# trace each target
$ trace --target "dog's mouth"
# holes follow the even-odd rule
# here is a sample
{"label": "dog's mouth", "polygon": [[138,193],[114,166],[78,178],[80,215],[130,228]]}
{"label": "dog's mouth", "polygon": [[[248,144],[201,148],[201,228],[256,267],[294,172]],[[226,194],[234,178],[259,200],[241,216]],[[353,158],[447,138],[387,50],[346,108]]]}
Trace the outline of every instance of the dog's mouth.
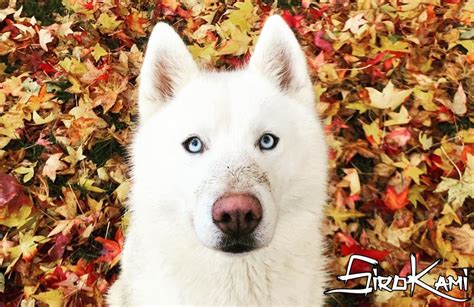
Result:
{"label": "dog's mouth", "polygon": [[233,244],[235,245],[231,245],[225,246],[221,248],[220,249],[224,252],[236,254],[242,253],[249,252],[255,249],[256,248],[251,246],[240,244]]}
{"label": "dog's mouth", "polygon": [[253,237],[245,237],[237,238],[226,236],[221,241],[219,245],[218,243],[217,249],[227,253],[238,254],[252,251],[258,248],[255,241]]}

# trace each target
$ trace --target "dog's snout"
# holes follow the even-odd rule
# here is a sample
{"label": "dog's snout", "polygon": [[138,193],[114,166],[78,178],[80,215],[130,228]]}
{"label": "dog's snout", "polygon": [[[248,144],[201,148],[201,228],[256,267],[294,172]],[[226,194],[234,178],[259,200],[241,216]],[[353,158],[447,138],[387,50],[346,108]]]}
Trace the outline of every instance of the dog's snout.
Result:
{"label": "dog's snout", "polygon": [[222,197],[215,202],[212,209],[212,217],[214,222],[224,233],[236,236],[249,234],[249,233],[253,232],[260,222],[262,218],[262,207],[258,199],[251,195],[247,194],[234,194],[232,195]]}

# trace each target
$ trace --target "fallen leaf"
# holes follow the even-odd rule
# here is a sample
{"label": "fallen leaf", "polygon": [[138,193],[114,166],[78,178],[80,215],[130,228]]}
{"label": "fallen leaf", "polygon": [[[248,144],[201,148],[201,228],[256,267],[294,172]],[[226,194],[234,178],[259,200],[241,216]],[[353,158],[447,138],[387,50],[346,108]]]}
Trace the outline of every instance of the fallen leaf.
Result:
{"label": "fallen leaf", "polygon": [[39,40],[40,45],[43,50],[48,51],[48,49],[47,44],[53,41],[54,38],[53,37],[51,33],[51,32],[46,29],[43,28],[38,32]]}
{"label": "fallen leaf", "polygon": [[382,109],[389,109],[394,110],[403,103],[408,96],[414,91],[410,89],[408,90],[397,90],[390,80],[385,87],[382,92],[370,87],[366,88],[369,93],[371,103],[370,105],[375,108]]}

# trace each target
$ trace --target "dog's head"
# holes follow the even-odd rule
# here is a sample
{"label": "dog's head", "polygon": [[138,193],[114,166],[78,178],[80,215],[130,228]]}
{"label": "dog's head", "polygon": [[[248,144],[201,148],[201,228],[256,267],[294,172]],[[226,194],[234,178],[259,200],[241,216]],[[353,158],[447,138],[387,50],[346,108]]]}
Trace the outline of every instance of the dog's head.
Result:
{"label": "dog's head", "polygon": [[319,122],[314,112],[313,88],[307,70],[305,57],[292,32],[280,17],[274,16],[267,20],[249,64],[242,70],[230,72],[201,72],[179,36],[168,25],[161,23],[155,27],[149,41],[140,78],[139,99],[140,122],[133,149],[133,187],[130,206],[138,215],[167,220],[177,225],[189,225],[189,233],[179,233],[190,239],[198,240],[205,246],[225,252],[234,253],[248,252],[271,244],[276,229],[293,212],[305,210],[315,214],[318,204],[311,200],[316,195],[323,199],[326,176],[326,149]]}

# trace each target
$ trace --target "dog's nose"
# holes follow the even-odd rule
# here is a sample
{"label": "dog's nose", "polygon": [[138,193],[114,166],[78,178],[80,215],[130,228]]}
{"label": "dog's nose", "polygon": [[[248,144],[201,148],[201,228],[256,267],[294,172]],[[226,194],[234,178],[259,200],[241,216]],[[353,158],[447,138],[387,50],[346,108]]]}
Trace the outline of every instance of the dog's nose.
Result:
{"label": "dog's nose", "polygon": [[222,197],[215,202],[212,209],[212,215],[213,221],[224,233],[236,236],[248,234],[255,230],[262,217],[262,208],[258,199],[251,195],[247,194],[234,194],[232,195]]}

